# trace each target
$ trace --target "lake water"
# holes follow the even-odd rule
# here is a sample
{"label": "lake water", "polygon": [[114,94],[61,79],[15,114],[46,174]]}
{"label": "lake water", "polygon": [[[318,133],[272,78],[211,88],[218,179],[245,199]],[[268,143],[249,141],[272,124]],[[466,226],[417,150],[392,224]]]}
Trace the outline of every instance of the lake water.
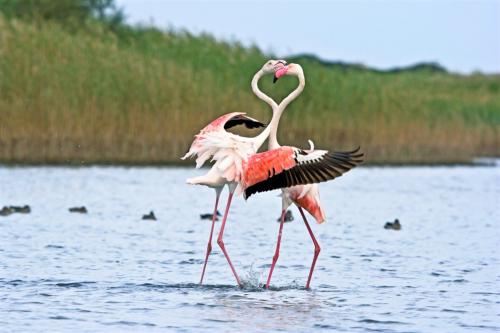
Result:
{"label": "lake water", "polygon": [[[185,179],[203,172],[192,168],[52,167],[0,167],[0,205],[31,205],[32,213],[0,217],[0,332],[7,332],[216,332],[308,332],[331,331],[360,332],[490,332],[500,330],[500,167],[368,167],[356,169],[335,181],[319,186],[328,219],[324,225],[310,223],[322,247],[310,291],[304,288],[313,253],[313,246],[298,212],[293,207],[294,221],[284,225],[281,254],[274,273],[271,290],[262,290],[273,255],[279,225],[280,199],[276,191],[254,196],[246,202],[240,197],[234,200],[224,237],[230,256],[245,284],[243,290],[237,287],[224,257],[216,244],[208,265],[204,286],[198,286],[211,221],[200,220],[199,213],[211,213],[214,197],[213,190],[185,185]],[[384,230],[383,223],[397,218],[401,221],[402,231]],[[68,207],[86,205],[89,214],[68,213]],[[149,210],[154,210],[158,221],[140,220]]]}

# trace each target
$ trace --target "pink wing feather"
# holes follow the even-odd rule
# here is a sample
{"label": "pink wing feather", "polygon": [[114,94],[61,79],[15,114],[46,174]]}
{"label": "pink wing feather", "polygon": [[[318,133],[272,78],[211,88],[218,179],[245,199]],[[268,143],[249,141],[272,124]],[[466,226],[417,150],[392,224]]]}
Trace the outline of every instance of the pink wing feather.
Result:
{"label": "pink wing feather", "polygon": [[300,185],[312,184],[331,180],[340,176],[362,162],[363,154],[359,152],[359,148],[351,151],[339,152],[329,152],[325,150],[310,150],[306,151],[294,147],[285,146],[251,156],[244,165],[244,173],[243,178],[240,184],[246,199],[254,193]]}
{"label": "pink wing feather", "polygon": [[252,155],[244,165],[243,179],[242,184],[245,189],[253,185],[266,180],[275,174],[281,173],[284,170],[289,169],[296,165],[296,162],[294,158],[294,148],[287,146],[283,146],[283,147]]}
{"label": "pink wing feather", "polygon": [[194,140],[191,145],[189,151],[180,159],[185,159],[189,157],[197,156],[197,167],[201,167],[208,159],[212,157],[223,148],[232,144],[231,138],[232,134],[226,131],[226,129],[242,124],[249,128],[263,127],[265,125],[257,120],[247,116],[242,112],[232,112],[219,117],[206,126],[196,135]]}

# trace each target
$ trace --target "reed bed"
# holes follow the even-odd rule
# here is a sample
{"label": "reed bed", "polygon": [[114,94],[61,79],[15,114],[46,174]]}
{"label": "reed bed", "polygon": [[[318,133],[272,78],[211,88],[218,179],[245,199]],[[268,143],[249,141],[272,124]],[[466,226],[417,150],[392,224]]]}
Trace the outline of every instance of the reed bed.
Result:
{"label": "reed bed", "polygon": [[[120,34],[110,32],[95,24],[80,30],[69,30],[55,23],[33,23],[0,17],[0,161],[4,163],[55,163],[78,164],[107,163],[130,164],[175,164],[188,148],[194,134],[207,123],[223,113],[241,111],[267,122],[271,116],[269,108],[251,93],[250,78],[270,56],[255,47],[246,48],[236,43],[220,42],[207,35],[193,36],[186,32],[160,31],[149,28],[128,28]],[[500,76],[478,74],[466,76],[426,71],[391,73],[378,73],[367,70],[343,70],[332,68],[305,59],[301,64],[305,69],[307,84],[303,95],[288,108],[281,122],[279,136],[281,143],[307,147],[307,139],[312,139],[318,147],[345,149],[362,146],[368,163],[443,163],[466,162],[477,156],[500,156]],[[297,84],[293,78],[285,78],[273,86],[270,77],[262,80],[261,87],[277,100],[282,98]]]}

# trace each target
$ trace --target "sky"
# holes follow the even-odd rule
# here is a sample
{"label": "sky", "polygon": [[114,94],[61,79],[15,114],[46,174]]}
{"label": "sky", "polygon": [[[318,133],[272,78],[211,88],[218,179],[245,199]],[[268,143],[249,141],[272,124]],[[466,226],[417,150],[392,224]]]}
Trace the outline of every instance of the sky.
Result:
{"label": "sky", "polygon": [[152,24],[160,28],[183,28],[195,33],[207,32],[219,39],[241,42],[245,45],[257,44],[263,51],[271,52],[280,58],[301,53],[310,53],[327,60],[354,62],[381,69],[410,65],[419,62],[437,62],[454,72],[469,73],[476,71],[487,73],[500,73],[500,0],[490,0],[448,1],[444,0],[424,1],[409,0],[391,1],[368,0],[334,1],[286,1],[282,0],[268,1],[211,1],[129,0],[116,0],[117,5],[123,9],[129,23]]}

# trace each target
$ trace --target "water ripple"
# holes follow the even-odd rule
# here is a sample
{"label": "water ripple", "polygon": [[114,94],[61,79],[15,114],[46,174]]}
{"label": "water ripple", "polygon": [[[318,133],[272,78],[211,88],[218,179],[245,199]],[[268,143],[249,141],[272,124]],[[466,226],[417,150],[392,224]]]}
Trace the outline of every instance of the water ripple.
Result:
{"label": "water ripple", "polygon": [[[0,219],[0,330],[8,332],[26,331],[35,332],[99,332],[118,331],[206,333],[213,332],[319,332],[332,331],[355,332],[486,332],[498,330],[496,308],[500,302],[497,247],[500,234],[500,220],[498,216],[498,168],[438,167],[362,168],[333,182],[319,185],[328,223],[310,225],[322,247],[310,289],[305,288],[313,255],[310,237],[302,222],[284,225],[280,255],[269,291],[264,288],[273,256],[278,229],[276,220],[281,204],[276,192],[267,192],[246,201],[234,198],[224,236],[229,255],[244,285],[238,288],[224,256],[214,241],[203,285],[199,281],[211,225],[199,220],[199,214],[213,210],[213,190],[186,186],[183,180],[199,172],[190,168],[120,168],[116,167],[60,168],[44,167],[22,168],[0,167],[1,189],[0,202],[27,202],[33,207],[32,213],[21,218]],[[384,222],[396,218],[402,222],[403,230],[389,232],[383,228]],[[66,213],[68,208],[84,204],[93,214],[77,216]],[[138,218],[152,209],[159,218],[157,223],[146,223]]]}

